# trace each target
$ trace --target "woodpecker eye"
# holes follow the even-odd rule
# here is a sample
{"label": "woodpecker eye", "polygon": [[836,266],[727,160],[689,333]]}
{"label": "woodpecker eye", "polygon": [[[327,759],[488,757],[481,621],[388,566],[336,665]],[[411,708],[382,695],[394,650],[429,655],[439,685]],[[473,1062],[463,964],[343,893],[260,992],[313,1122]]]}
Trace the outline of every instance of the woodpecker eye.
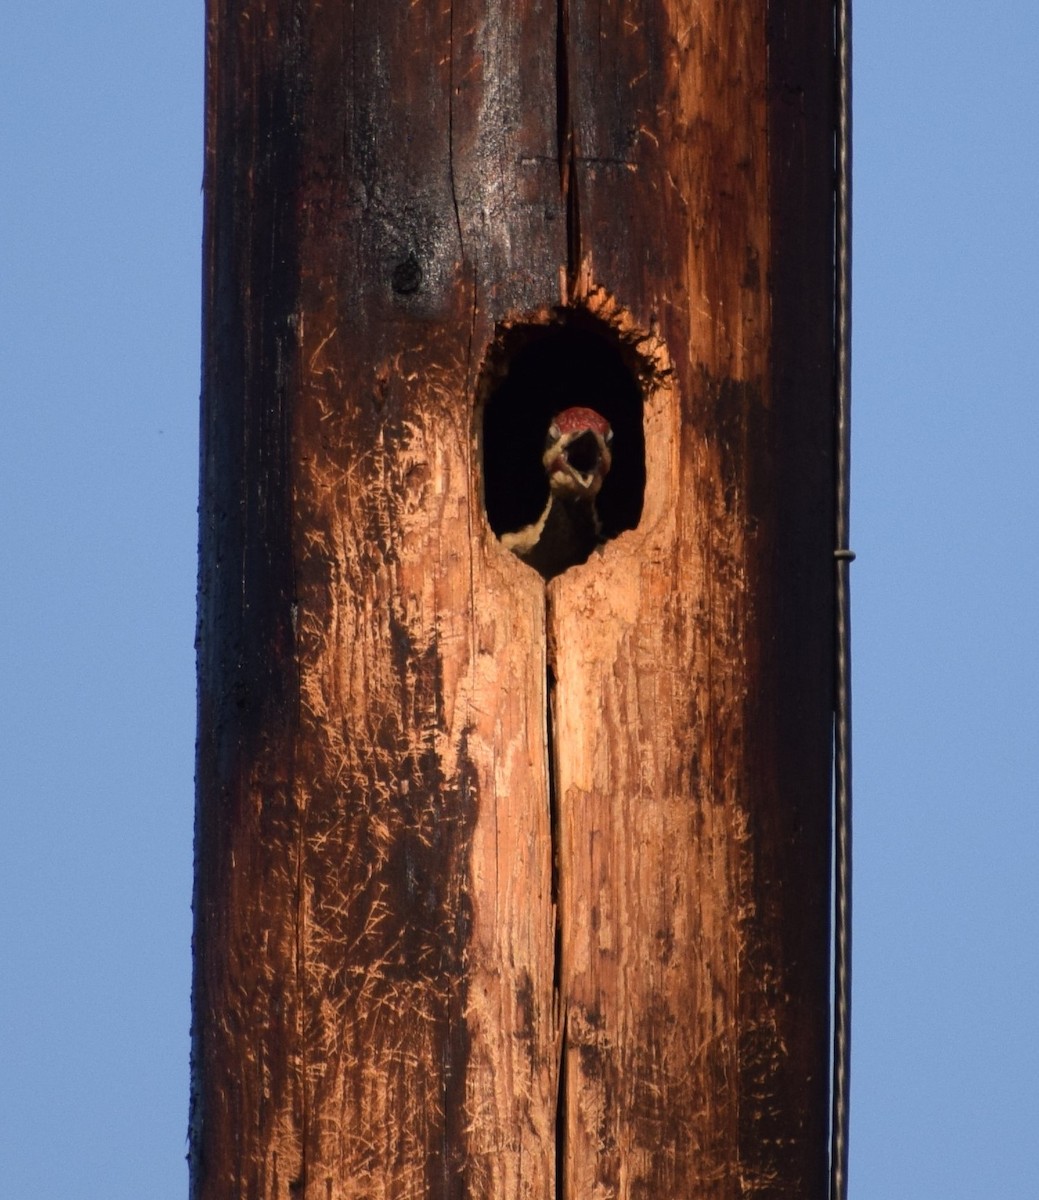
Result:
{"label": "woodpecker eye", "polygon": [[547,432],[545,444],[546,449],[558,442],[561,436],[561,431],[558,426],[553,422],[550,426]]}
{"label": "woodpecker eye", "polygon": [[612,428],[607,430],[607,431],[604,437],[605,444],[609,446],[612,444],[614,436]]}

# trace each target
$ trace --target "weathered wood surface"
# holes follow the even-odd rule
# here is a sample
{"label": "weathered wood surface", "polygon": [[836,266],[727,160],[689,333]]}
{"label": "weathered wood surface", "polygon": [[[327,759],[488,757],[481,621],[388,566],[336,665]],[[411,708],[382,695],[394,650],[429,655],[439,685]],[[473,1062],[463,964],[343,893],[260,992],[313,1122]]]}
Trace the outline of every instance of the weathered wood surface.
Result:
{"label": "weathered wood surface", "polygon": [[[826,1147],[831,422],[830,407],[830,9],[804,0],[767,12],[764,2],[342,4],[307,0],[209,0],[205,313],[192,1177],[196,1200],[372,1197],[648,1197],[823,1196]],[[477,406],[481,362],[498,322],[544,314],[562,302],[588,305],[647,359],[647,485],[642,523],[548,587],[499,546],[482,513]],[[553,799],[546,757],[547,655],[553,663]]]}
{"label": "weathered wood surface", "polygon": [[580,216],[580,288],[608,285],[642,326],[662,334],[674,373],[646,405],[647,495],[641,527],[551,585],[556,674],[557,783],[563,830],[564,991],[568,1007],[567,1196],[818,1196],[825,1195],[826,1004],[832,531],[829,390],[829,143],[826,137],[826,7],[773,7],[715,3],[569,8],[572,46],[609,46],[609,52],[572,55],[571,109]]}

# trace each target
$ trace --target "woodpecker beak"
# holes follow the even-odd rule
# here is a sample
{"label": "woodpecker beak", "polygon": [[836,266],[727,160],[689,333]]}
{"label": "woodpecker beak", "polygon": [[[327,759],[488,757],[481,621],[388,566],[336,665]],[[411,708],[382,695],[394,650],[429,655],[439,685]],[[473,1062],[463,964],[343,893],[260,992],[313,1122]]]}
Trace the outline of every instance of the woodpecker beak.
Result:
{"label": "woodpecker beak", "polygon": [[[613,436],[608,424],[592,410],[570,409],[561,414],[549,427],[543,460],[551,491],[561,497],[591,500],[597,496],[613,462],[610,447]],[[578,421],[575,417],[586,412],[592,420]]]}

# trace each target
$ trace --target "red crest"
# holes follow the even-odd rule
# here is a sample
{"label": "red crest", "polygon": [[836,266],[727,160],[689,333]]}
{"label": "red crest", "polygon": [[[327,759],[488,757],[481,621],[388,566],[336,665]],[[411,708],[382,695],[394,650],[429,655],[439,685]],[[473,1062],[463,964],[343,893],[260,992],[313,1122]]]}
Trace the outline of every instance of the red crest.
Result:
{"label": "red crest", "polygon": [[610,432],[610,427],[606,419],[593,409],[587,407],[575,406],[563,410],[554,417],[554,423],[562,434],[580,432],[591,430],[606,438]]}

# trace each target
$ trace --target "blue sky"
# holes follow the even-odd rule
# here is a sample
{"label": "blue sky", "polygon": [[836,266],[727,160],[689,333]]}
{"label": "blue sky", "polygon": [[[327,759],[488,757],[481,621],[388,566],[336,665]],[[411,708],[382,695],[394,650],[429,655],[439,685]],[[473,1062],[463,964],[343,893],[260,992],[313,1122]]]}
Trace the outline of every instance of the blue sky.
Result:
{"label": "blue sky", "polygon": [[[10,1196],[127,1199],[185,1197],[193,738],[202,66],[202,6],[48,2],[9,6],[0,52],[2,183],[0,187],[0,405],[0,554],[0,704],[4,768],[0,796],[0,1168]],[[1039,287],[1039,14],[1026,0],[988,5],[880,0],[855,11],[856,160],[853,570],[855,651],[856,911],[851,1200],[1039,1195],[1035,1174],[1039,913],[1039,655],[1035,633],[1039,517],[1037,387]]]}

